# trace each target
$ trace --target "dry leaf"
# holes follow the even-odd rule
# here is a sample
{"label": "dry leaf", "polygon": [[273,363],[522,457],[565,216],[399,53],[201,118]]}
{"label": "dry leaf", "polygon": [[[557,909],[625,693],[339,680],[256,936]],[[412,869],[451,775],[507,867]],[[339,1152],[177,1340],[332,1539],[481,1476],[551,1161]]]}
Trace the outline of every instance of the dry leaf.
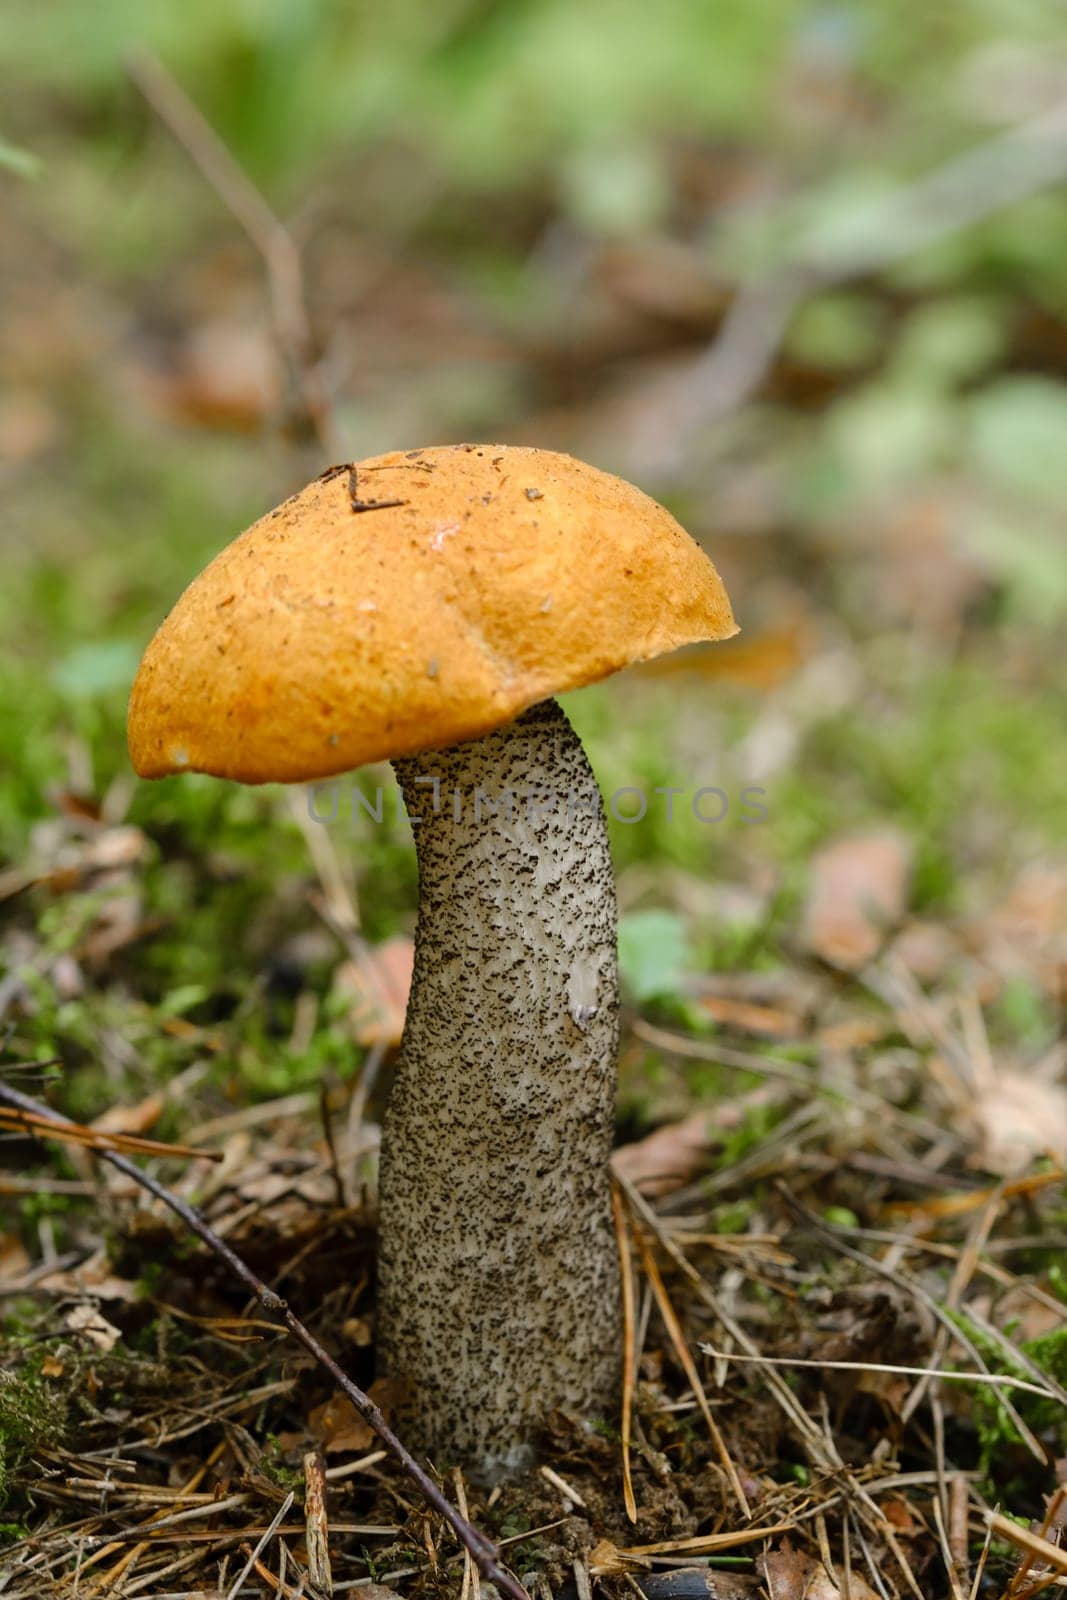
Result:
{"label": "dry leaf", "polygon": [[866,1017],[850,1017],[827,1025],[816,1032],[815,1041],[821,1051],[829,1053],[846,1053],[866,1048],[884,1038],[889,1030],[886,1020]]}
{"label": "dry leaf", "polygon": [[53,1295],[78,1295],[91,1294],[94,1300],[110,1300],[131,1303],[139,1297],[138,1284],[117,1276],[112,1272],[106,1250],[102,1247],[76,1266],[67,1270],[58,1270],[38,1279],[38,1289]]}
{"label": "dry leaf", "polygon": [[107,1109],[89,1124],[95,1131],[134,1135],[145,1135],[157,1122],[164,1106],[164,1095],[154,1093],[132,1106],[116,1105]]}
{"label": "dry leaf", "polygon": [[922,1531],[922,1524],[906,1501],[902,1498],[888,1497],[882,1504],[882,1510],[885,1517],[899,1535],[908,1538],[914,1537]]}
{"label": "dry leaf", "polygon": [[[1036,1298],[1026,1283],[1020,1282],[1006,1291],[995,1303],[995,1320],[998,1327],[1010,1330],[1016,1342],[1024,1343],[1054,1332],[1063,1325],[1063,1313],[1056,1305]],[[987,1317],[993,1314],[993,1306],[977,1307]]]}
{"label": "dry leaf", "polygon": [[75,953],[92,970],[100,972],[117,952],[136,942],[159,926],[158,919],[146,919],[140,894],[121,893],[100,904],[93,922]]}
{"label": "dry leaf", "polygon": [[590,1573],[594,1576],[609,1576],[638,1571],[645,1567],[646,1563],[627,1556],[607,1538],[601,1538],[590,1552],[588,1560]]}
{"label": "dry leaf", "polygon": [[337,1394],[312,1410],[308,1417],[308,1430],[320,1443],[325,1453],[332,1454],[350,1451],[359,1452],[367,1448],[375,1436],[369,1426],[346,1397]]}
{"label": "dry leaf", "polygon": [[1000,978],[1021,974],[1030,982],[1036,980],[1059,1004],[1062,999],[1064,974],[1067,969],[1067,862],[1046,859],[1030,863],[1020,874],[1005,902],[976,929],[978,944]]}
{"label": "dry leaf", "polygon": [[1039,861],[1030,864],[1022,870],[1007,898],[995,914],[994,920],[1007,936],[1044,940],[1067,934],[1067,862]]}
{"label": "dry leaf", "polygon": [[709,1116],[705,1111],[694,1112],[684,1120],[658,1128],[641,1140],[620,1147],[612,1155],[612,1169],[644,1193],[661,1193],[684,1182],[703,1165],[708,1149]]}
{"label": "dry leaf", "polygon": [[105,1354],[111,1351],[122,1336],[120,1331],[105,1318],[97,1306],[86,1302],[73,1307],[67,1314],[64,1320],[65,1327],[73,1333],[81,1334],[93,1345]]}
{"label": "dry leaf", "polygon": [[148,853],[148,844],[146,836],[140,828],[132,825],[119,825],[105,830],[93,836],[83,851],[80,865],[83,871],[111,871],[132,866],[145,859]]}
{"label": "dry leaf", "polygon": [[230,316],[215,316],[188,331],[182,345],[171,352],[167,370],[139,368],[126,374],[135,396],[166,417],[212,429],[254,433],[276,409],[280,399],[276,358],[258,322],[241,322]]}
{"label": "dry leaf", "polygon": [[1010,1070],[999,1070],[994,1081],[980,1090],[974,1105],[974,1115],[981,1142],[980,1164],[988,1170],[1003,1175],[1012,1175],[1024,1170],[1035,1158],[1050,1155],[1060,1163],[1067,1162],[1067,1091],[1061,1085],[1046,1083],[1034,1075]]}
{"label": "dry leaf", "polygon": [[954,638],[967,611],[987,588],[987,575],[965,545],[959,533],[973,517],[974,510],[959,493],[942,490],[901,497],[871,531],[875,535],[880,599],[892,614],[906,620],[909,627],[923,629],[945,638]]}
{"label": "dry leaf", "polygon": [[68,1001],[81,998],[84,993],[85,981],[79,964],[68,951],[57,956],[51,963],[49,974],[57,998],[63,1001]]}
{"label": "dry leaf", "polygon": [[[770,1552],[760,1560],[766,1584],[769,1600],[844,1600],[842,1589],[830,1577],[822,1563],[795,1550],[787,1542],[780,1551]],[[874,1591],[853,1568],[849,1576],[848,1600],[879,1600]]]}
{"label": "dry leaf", "polygon": [[356,1041],[365,1048],[380,1045],[395,1047],[400,1042],[411,984],[414,955],[413,943],[408,937],[398,936],[373,949],[368,949],[362,962],[346,961],[338,969],[335,981],[342,994],[349,1000],[352,1025]]}
{"label": "dry leaf", "polygon": [[886,931],[899,921],[906,908],[912,852],[906,839],[895,830],[885,829],[839,839],[818,853],[813,863],[802,936],[807,947],[833,964],[856,969],[872,959],[880,950]]}
{"label": "dry leaf", "polygon": [[18,1237],[13,1234],[0,1235],[0,1283],[5,1284],[13,1282],[22,1276],[30,1267],[30,1257]]}
{"label": "dry leaf", "polygon": [[737,1000],[719,996],[703,996],[698,1000],[699,1007],[718,1023],[740,1032],[777,1039],[797,1039],[805,1033],[803,1018],[795,1012],[776,1007]]}
{"label": "dry leaf", "polygon": [[871,1369],[857,1374],[856,1387],[858,1392],[872,1395],[879,1400],[896,1418],[900,1418],[912,1387],[912,1379]]}
{"label": "dry leaf", "polygon": [[959,953],[959,944],[949,929],[938,923],[914,919],[909,921],[892,943],[892,955],[922,983],[933,983],[942,978]]}
{"label": "dry leaf", "polygon": [[703,256],[684,243],[662,236],[609,241],[601,245],[593,266],[596,279],[621,301],[647,315],[665,316],[674,324],[682,317],[695,321],[702,333],[711,328],[723,314],[725,298],[722,283],[710,272]]}
{"label": "dry leaf", "polygon": [[[319,1442],[326,1454],[364,1451],[377,1437],[347,1397],[336,1393],[310,1413],[308,1419],[308,1430]],[[389,1379],[377,1379],[368,1390],[370,1396],[387,1415],[396,1388]]]}
{"label": "dry leaf", "polygon": [[20,465],[35,459],[55,444],[60,434],[60,418],[57,410],[42,397],[28,388],[13,391],[0,400],[0,461],[9,466]]}

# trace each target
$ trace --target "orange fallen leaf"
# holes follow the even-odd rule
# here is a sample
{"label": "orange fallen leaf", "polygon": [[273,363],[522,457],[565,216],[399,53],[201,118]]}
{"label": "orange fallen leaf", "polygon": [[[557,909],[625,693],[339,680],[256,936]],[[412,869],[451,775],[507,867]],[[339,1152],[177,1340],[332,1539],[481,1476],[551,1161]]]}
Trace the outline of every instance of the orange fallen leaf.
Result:
{"label": "orange fallen leaf", "polygon": [[[844,1600],[843,1590],[832,1579],[821,1562],[798,1551],[786,1544],[784,1548],[763,1556],[758,1564],[762,1567],[769,1600]],[[848,1600],[878,1600],[875,1592],[854,1569],[848,1576]]]}
{"label": "orange fallen leaf", "polygon": [[327,1454],[365,1450],[374,1437],[373,1431],[346,1397],[337,1394],[312,1410],[308,1417],[308,1430],[320,1443]]}
{"label": "orange fallen leaf", "polygon": [[361,961],[345,961],[338,969],[335,981],[340,992],[349,1000],[352,1025],[356,1041],[365,1048],[380,1045],[393,1048],[400,1043],[411,984],[414,955],[413,941],[403,936],[397,936],[366,952]]}
{"label": "orange fallen leaf", "polygon": [[890,1497],[882,1503],[882,1510],[885,1517],[897,1533],[905,1537],[913,1537],[920,1533],[922,1526],[905,1500],[901,1498]]}
{"label": "orange fallen leaf", "polygon": [[692,675],[717,681],[739,682],[760,689],[770,689],[799,670],[812,652],[812,628],[805,618],[798,618],[777,628],[764,630],[752,636],[717,644],[711,647],[699,646],[659,658],[638,668],[640,674],[657,677]]}
{"label": "orange fallen leaf", "polygon": [[136,1135],[145,1133],[154,1126],[162,1112],[165,1103],[163,1094],[154,1093],[132,1106],[116,1105],[108,1108],[93,1120],[88,1126],[99,1132]]}
{"label": "orange fallen leaf", "polygon": [[31,1262],[27,1251],[15,1234],[2,1234],[0,1238],[0,1282],[10,1282],[20,1277],[29,1269]]}
{"label": "orange fallen leaf", "polygon": [[642,1139],[618,1148],[612,1155],[612,1167],[618,1175],[625,1178],[643,1193],[661,1193],[683,1183],[703,1165],[708,1149],[709,1116],[705,1111],[693,1113],[682,1121],[660,1127]]}
{"label": "orange fallen leaf", "polygon": [[882,829],[840,838],[818,853],[813,863],[802,933],[804,942],[810,950],[836,966],[859,968],[878,954],[887,931],[899,921],[906,909],[911,867],[911,846],[896,830]]}
{"label": "orange fallen leaf", "polygon": [[699,998],[699,1007],[719,1023],[745,1033],[779,1039],[796,1039],[804,1033],[803,1020],[798,1014],[781,1008],[718,996],[709,995]]}
{"label": "orange fallen leaf", "polygon": [[981,1142],[981,1163],[987,1170],[1004,1175],[1014,1175],[1026,1168],[1035,1157],[1050,1156],[1060,1165],[1067,1163],[1067,1089],[1058,1084],[1045,1082],[1034,1074],[999,1068],[995,1080],[979,1089],[974,1103],[973,1114]]}
{"label": "orange fallen leaf", "polygon": [[[319,1406],[313,1409],[308,1418],[308,1430],[319,1442],[326,1454],[364,1451],[377,1436],[351,1402],[344,1395],[336,1394]],[[390,1379],[376,1379],[367,1393],[388,1417],[396,1386]]]}

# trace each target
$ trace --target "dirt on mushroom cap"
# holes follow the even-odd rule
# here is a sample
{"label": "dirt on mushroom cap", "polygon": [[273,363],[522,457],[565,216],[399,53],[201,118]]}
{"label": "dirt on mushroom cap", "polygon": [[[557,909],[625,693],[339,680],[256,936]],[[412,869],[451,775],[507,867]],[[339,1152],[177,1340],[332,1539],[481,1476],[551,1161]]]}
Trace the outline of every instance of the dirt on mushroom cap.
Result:
{"label": "dirt on mushroom cap", "polygon": [[131,695],[128,738],[134,767],[145,777],[192,769],[248,782],[308,780],[478,736],[513,719],[530,704],[692,642],[727,638],[737,631],[726,592],[712,562],[665,509],[628,483],[563,454],[515,446],[461,445],[393,453],[329,471],[246,530],[194,580],[159,629],[145,654]]}

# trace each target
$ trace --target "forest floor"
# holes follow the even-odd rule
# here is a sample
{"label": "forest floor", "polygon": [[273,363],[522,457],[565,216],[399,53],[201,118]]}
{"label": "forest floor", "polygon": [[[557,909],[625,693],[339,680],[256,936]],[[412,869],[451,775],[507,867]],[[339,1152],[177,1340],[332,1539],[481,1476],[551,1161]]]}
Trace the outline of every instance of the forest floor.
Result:
{"label": "forest floor", "polygon": [[[0,1081],[78,1122],[62,1136],[0,1108],[0,1589],[3,1600],[474,1595],[475,1578],[454,1536],[312,1358],[176,1218],[90,1152],[107,1139],[201,1212],[389,1414],[390,1393],[375,1377],[375,1183],[378,1133],[402,1018],[417,890],[409,835],[347,815],[321,826],[301,793],[185,778],[136,784],[124,745],[125,698],[143,645],[185,583],[232,534],[341,455],[472,437],[563,448],[628,476],[665,501],[720,565],[744,631],[738,640],[643,668],[566,699],[604,791],[719,788],[728,804],[719,825],[652,804],[638,826],[613,818],[624,1001],[616,1161],[619,1243],[633,1285],[632,1346],[615,1416],[548,1418],[536,1469],[492,1494],[446,1470],[440,1486],[493,1539],[532,1594],[839,1600],[1025,1600],[1067,1584],[1067,880],[1062,710],[1067,399],[1062,311],[1063,204],[1040,184],[909,254],[898,231],[925,219],[914,175],[973,146],[979,175],[1004,171],[997,129],[942,124],[978,69],[949,27],[929,42],[913,16],[878,66],[803,54],[756,93],[777,7],[758,7],[701,58],[742,74],[747,122],[653,138],[635,113],[626,138],[557,152],[551,115],[540,166],[502,147],[495,179],[447,163],[463,115],[498,106],[494,29],[536,27],[552,6],[483,7],[417,72],[405,38],[385,78],[361,77],[363,44],[278,38],[276,72],[241,31],[254,8],[213,0],[183,32],[187,74],[294,229],[312,334],[302,354],[276,338],[260,255],[162,114],[158,82],[71,39],[40,54],[33,7],[11,34],[42,82],[13,94],[0,164],[20,170],[0,243],[0,334],[11,377],[0,407],[0,471],[8,507],[0,534]],[[406,137],[347,144],[326,125],[363,82],[407,106]],[[796,261],[772,253],[799,224],[819,225],[824,275],[797,290]],[[856,180],[882,199],[891,167],[904,195],[854,255]],[[752,302],[743,284],[755,237],[773,269]],[[603,33],[579,59],[607,72],[621,44]],[[767,288],[791,301],[766,349]]]}

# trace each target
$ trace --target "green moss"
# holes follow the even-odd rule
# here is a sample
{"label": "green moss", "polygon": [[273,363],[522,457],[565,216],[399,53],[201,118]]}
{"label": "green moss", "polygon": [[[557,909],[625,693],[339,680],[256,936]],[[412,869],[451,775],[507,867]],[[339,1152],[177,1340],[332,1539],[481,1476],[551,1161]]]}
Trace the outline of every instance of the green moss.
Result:
{"label": "green moss", "polygon": [[304,1479],[302,1468],[289,1460],[285,1449],[275,1434],[267,1434],[258,1462],[258,1467],[269,1480],[284,1491],[297,1490],[303,1485]]}
{"label": "green moss", "polygon": [[[980,1444],[980,1464],[987,1481],[990,1498],[1011,1498],[1016,1487],[1015,1479],[1027,1459],[1019,1454],[1025,1450],[1024,1442],[1000,1392],[991,1386],[975,1385],[971,1409]],[[1013,1388],[1009,1393],[1012,1405],[1029,1428],[1058,1457],[1067,1452],[1067,1412],[1060,1401]],[[1019,1345],[1020,1352],[1061,1387],[1067,1386],[1067,1325]],[[994,1372],[1003,1372],[1033,1382],[1022,1362],[1013,1361],[961,1312],[956,1317]],[[1005,1473],[1012,1474],[1005,1485]]]}
{"label": "green moss", "polygon": [[68,1404],[62,1392],[54,1385],[40,1376],[41,1354],[34,1354],[25,1360],[20,1370],[0,1369],[0,1507],[6,1502],[12,1476],[35,1450],[56,1447],[62,1442],[68,1419]]}

